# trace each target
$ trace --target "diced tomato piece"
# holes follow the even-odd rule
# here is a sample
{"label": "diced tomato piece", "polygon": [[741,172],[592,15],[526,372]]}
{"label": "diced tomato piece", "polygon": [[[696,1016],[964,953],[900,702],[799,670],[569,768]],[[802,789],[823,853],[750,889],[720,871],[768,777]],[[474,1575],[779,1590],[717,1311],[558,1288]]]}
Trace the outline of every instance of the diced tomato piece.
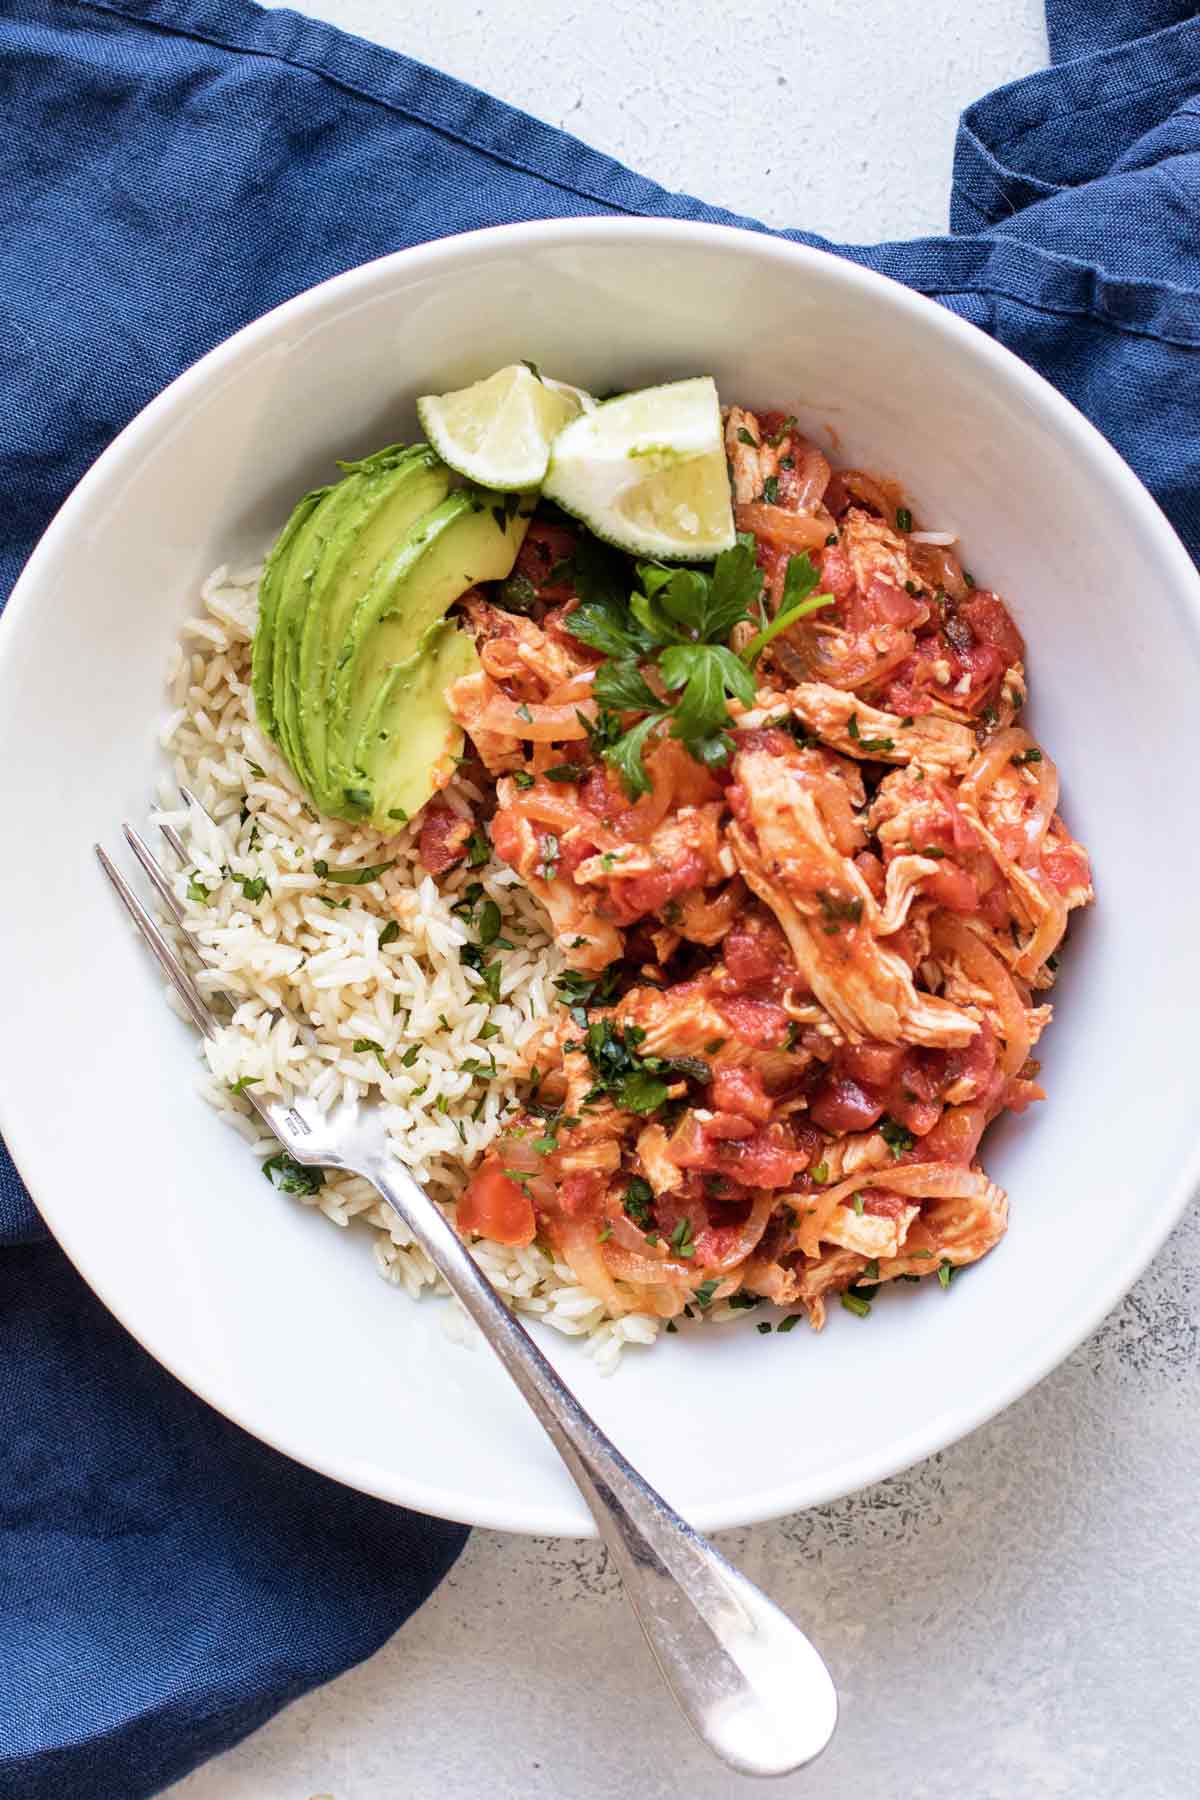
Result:
{"label": "diced tomato piece", "polygon": [[702,887],[708,869],[703,858],[697,851],[686,850],[672,863],[649,873],[611,882],[608,887],[613,919],[619,924],[627,924],[661,908],[671,899],[686,892]]}
{"label": "diced tomato piece", "polygon": [[976,589],[958,609],[966,619],[976,639],[993,646],[1000,652],[1006,667],[1024,659],[1025,647],[1022,637],[1003,602],[993,593],[987,590]]}
{"label": "diced tomato piece", "polygon": [[894,1219],[901,1217],[906,1207],[912,1204],[910,1197],[879,1188],[866,1188],[858,1191],[863,1204],[863,1213],[870,1216]]}
{"label": "diced tomato piece", "polygon": [[925,877],[922,886],[925,894],[949,910],[970,914],[978,910],[979,898],[978,887],[972,875],[952,861],[940,862],[935,874]]}
{"label": "diced tomato piece", "polygon": [[714,1071],[711,1087],[713,1104],[722,1111],[736,1114],[759,1123],[766,1123],[771,1116],[773,1102],[763,1087],[762,1079],[757,1070],[744,1067],[719,1067]]}
{"label": "diced tomato piece", "polygon": [[827,546],[821,554],[820,563],[820,591],[832,593],[839,600],[847,599],[854,587],[854,576],[848,556],[840,546]]}
{"label": "diced tomato piece", "polygon": [[504,1245],[523,1246],[532,1242],[537,1230],[532,1200],[518,1184],[507,1177],[498,1161],[488,1157],[472,1178],[458,1203],[457,1220],[460,1231],[477,1233]]}
{"label": "diced tomato piece", "polygon": [[838,1073],[853,1080],[883,1090],[892,1082],[904,1061],[906,1053],[903,1047],[874,1042],[866,1042],[859,1045],[848,1045],[839,1051],[837,1059]]}
{"label": "diced tomato piece", "polygon": [[870,623],[882,622],[898,626],[912,625],[928,611],[924,603],[894,583],[876,574],[871,577],[864,599],[866,612],[870,615]]}
{"label": "diced tomato piece", "polygon": [[760,1049],[780,1049],[786,1045],[791,1021],[783,1007],[771,1001],[741,996],[727,996],[713,995],[714,1004],[733,1033],[744,1043]]}
{"label": "diced tomato piece", "polygon": [[980,1104],[946,1108],[936,1126],[921,1139],[910,1160],[923,1162],[941,1161],[964,1166],[969,1165],[975,1155],[988,1119],[987,1111]]}
{"label": "diced tomato piece", "polygon": [[557,1193],[557,1210],[562,1216],[573,1219],[586,1219],[598,1216],[604,1189],[603,1177],[595,1170],[568,1174],[559,1185]]}
{"label": "diced tomato piece", "polygon": [[1072,845],[1068,847],[1047,849],[1041,857],[1041,870],[1054,887],[1061,893],[1065,894],[1076,888],[1090,885],[1091,877],[1090,865],[1086,854],[1080,845]]}
{"label": "diced tomato piece", "polygon": [[515,867],[521,853],[521,835],[516,814],[501,807],[494,816],[491,826],[492,845],[497,857]]}
{"label": "diced tomato piece", "polygon": [[472,829],[471,824],[445,806],[431,803],[424,808],[418,842],[418,852],[421,862],[430,874],[436,877],[446,872],[464,858],[466,844]]}
{"label": "diced tomato piece", "polygon": [[560,575],[557,580],[551,579],[558,566],[572,557],[576,547],[576,534],[561,526],[535,519],[530,524],[515,563],[514,573],[525,577],[531,584],[538,599],[557,605],[575,596],[573,581]]}
{"label": "diced tomato piece", "polygon": [[736,1139],[721,1139],[708,1136],[708,1124],[689,1112],[682,1121],[670,1141],[668,1153],[672,1161],[683,1169],[697,1169],[724,1175],[743,1187],[771,1189],[787,1187],[810,1161],[809,1145],[797,1142],[785,1124],[775,1123],[759,1129],[749,1136]]}
{"label": "diced tomato piece", "polygon": [[745,990],[763,983],[772,984],[781,971],[792,971],[793,959],[786,938],[775,920],[763,911],[751,910],[737,920],[723,941],[722,948],[726,970],[737,988]]}
{"label": "diced tomato piece", "polygon": [[876,1123],[884,1111],[883,1102],[854,1080],[846,1077],[834,1076],[827,1079],[810,1099],[809,1114],[815,1124],[834,1134],[866,1130]]}

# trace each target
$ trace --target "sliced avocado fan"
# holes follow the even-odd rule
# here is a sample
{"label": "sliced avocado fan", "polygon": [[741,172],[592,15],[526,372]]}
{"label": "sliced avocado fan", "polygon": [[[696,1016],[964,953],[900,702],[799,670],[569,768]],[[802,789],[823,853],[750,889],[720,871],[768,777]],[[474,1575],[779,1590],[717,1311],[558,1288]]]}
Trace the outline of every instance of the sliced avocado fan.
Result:
{"label": "sliced avocado fan", "polygon": [[448,608],[477,581],[503,579],[510,573],[527,526],[532,500],[473,488],[450,489],[455,477],[427,445],[391,446],[360,462],[342,465],[345,478],[300,500],[269,557],[262,576],[251,680],[257,715],[319,811],[393,831],[444,783],[464,741],[445,704],[445,687],[478,665],[471,639],[444,619]]}

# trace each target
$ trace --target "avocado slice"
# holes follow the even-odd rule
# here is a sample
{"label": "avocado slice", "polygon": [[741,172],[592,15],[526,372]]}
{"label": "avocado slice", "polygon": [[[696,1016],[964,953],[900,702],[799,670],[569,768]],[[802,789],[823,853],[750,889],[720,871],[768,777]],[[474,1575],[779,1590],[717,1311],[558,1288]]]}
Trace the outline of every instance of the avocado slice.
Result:
{"label": "avocado slice", "polygon": [[279,741],[274,698],[274,655],[276,620],[287,567],[296,538],[331,489],[323,487],[306,494],[297,504],[268,557],[260,580],[258,617],[252,651],[252,691],[258,723],[271,739]]}
{"label": "avocado slice", "polygon": [[[504,579],[510,573],[527,528],[532,499],[501,496],[468,487],[455,490],[415,524],[393,555],[381,564],[354,609],[334,665],[328,704],[326,752],[330,785],[339,785],[350,807],[375,813],[375,801],[360,758],[366,754],[364,731],[373,706],[395,669],[413,656],[426,632],[468,588],[480,581]],[[392,753],[407,755],[402,734]]]}
{"label": "avocado slice", "polygon": [[358,818],[360,810],[346,802],[344,786],[330,779],[326,749],[328,692],[334,663],[349,618],[380,564],[407,535],[413,524],[447,495],[452,474],[426,444],[407,448],[395,446],[348,469],[343,505],[331,521],[305,594],[280,628],[290,634],[286,709],[290,731],[298,745],[310,794],[322,812]]}
{"label": "avocado slice", "polygon": [[370,822],[382,832],[391,833],[410,819],[453,773],[454,759],[461,754],[465,735],[451,716],[444,694],[452,682],[480,668],[472,637],[449,619],[441,619],[427,628],[410,657],[394,667],[382,684],[369,711],[360,741],[358,761],[371,802]]}

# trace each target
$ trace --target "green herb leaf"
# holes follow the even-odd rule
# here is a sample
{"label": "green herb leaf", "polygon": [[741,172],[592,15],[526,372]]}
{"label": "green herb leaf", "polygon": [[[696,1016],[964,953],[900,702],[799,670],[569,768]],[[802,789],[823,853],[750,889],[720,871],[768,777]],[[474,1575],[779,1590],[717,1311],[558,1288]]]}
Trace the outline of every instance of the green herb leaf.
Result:
{"label": "green herb leaf", "polygon": [[843,1308],[861,1318],[865,1318],[869,1316],[871,1309],[870,1303],[859,1296],[847,1291],[841,1294],[840,1299]]}
{"label": "green herb leaf", "polygon": [[914,1135],[902,1125],[885,1115],[878,1127],[881,1135],[891,1150],[893,1157],[898,1160],[906,1152],[914,1147],[916,1141]]}
{"label": "green herb leaf", "polygon": [[292,1194],[315,1194],[325,1183],[326,1178],[324,1170],[299,1164],[287,1152],[280,1152],[263,1162],[262,1172],[266,1179],[280,1191]]}
{"label": "green herb leaf", "polygon": [[629,660],[614,660],[604,664],[597,670],[593,685],[594,696],[601,706],[620,711],[661,711],[663,704],[647,684],[636,662]]}
{"label": "green herb leaf", "polygon": [[940,1285],[944,1288],[949,1288],[955,1273],[955,1266],[947,1259],[943,1259],[938,1270],[938,1278]]}
{"label": "green herb leaf", "polygon": [[211,892],[194,874],[189,880],[186,892],[188,899],[198,904],[208,904]]}
{"label": "green herb leaf", "polygon": [[652,785],[644,766],[643,751],[648,738],[659,722],[658,714],[652,714],[633,727],[602,753],[605,759],[616,769],[622,780],[627,795],[632,799],[650,791]]}
{"label": "green herb leaf", "polygon": [[650,1184],[641,1177],[635,1176],[630,1181],[623,1199],[623,1209],[632,1222],[640,1228],[644,1228],[652,1223],[654,1195]]}
{"label": "green herb leaf", "polygon": [[375,880],[394,865],[394,859],[377,865],[346,869],[331,869],[326,861],[318,859],[314,861],[314,872],[321,878],[335,884],[358,886],[367,884]]}
{"label": "green herb leaf", "polygon": [[481,829],[476,829],[467,840],[467,867],[472,868],[482,867],[490,859],[491,847],[485,832]]}

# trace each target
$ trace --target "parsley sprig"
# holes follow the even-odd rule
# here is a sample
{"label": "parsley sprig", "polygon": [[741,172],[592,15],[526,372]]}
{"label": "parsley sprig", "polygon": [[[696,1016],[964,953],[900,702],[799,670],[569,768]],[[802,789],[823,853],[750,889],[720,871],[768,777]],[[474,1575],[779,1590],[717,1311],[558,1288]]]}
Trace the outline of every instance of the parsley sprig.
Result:
{"label": "parsley sprig", "polygon": [[[671,733],[697,760],[712,768],[725,764],[731,751],[729,699],[751,706],[756,696],[752,665],[771,638],[808,613],[833,602],[832,596],[812,594],[818,575],[807,555],[790,558],[780,613],[761,628],[739,657],[727,645],[734,626],[762,614],[762,573],[756,563],[753,537],[740,533],[737,544],[717,558],[710,572],[641,561],[637,566],[638,589],[625,601],[612,587],[593,590],[567,621],[572,635],[609,659],[596,672],[593,688],[603,725],[589,732],[593,746],[619,773],[631,799],[651,789],[643,758],[648,738],[669,718]],[[620,731],[619,716],[633,711],[645,715],[629,729]],[[647,677],[647,667],[657,679],[653,687]]]}

